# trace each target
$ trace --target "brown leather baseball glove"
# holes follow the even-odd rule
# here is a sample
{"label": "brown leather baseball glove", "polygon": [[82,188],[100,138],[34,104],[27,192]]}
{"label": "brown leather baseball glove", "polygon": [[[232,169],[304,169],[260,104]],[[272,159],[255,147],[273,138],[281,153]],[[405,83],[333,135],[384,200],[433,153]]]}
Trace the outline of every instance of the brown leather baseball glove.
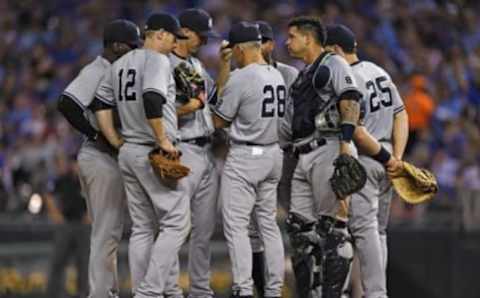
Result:
{"label": "brown leather baseball glove", "polygon": [[396,173],[392,179],[392,183],[397,193],[402,199],[411,204],[418,204],[432,199],[438,190],[438,185],[435,177],[429,170],[418,168],[407,162],[403,162],[403,166],[400,172]]}
{"label": "brown leather baseball glove", "polygon": [[190,173],[190,169],[187,167],[181,164],[179,155],[173,155],[164,151],[160,148],[156,148],[149,152],[149,159],[153,169],[160,178],[165,179],[174,180],[178,180],[186,176]]}

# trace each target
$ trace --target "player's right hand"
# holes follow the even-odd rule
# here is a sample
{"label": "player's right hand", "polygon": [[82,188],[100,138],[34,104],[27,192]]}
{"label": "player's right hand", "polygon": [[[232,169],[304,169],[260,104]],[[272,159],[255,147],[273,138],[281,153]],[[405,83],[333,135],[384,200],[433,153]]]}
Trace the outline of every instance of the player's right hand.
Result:
{"label": "player's right hand", "polygon": [[166,152],[175,156],[178,156],[179,152],[177,148],[172,144],[168,138],[165,138],[159,142],[159,147]]}
{"label": "player's right hand", "polygon": [[221,61],[225,63],[230,62],[232,55],[232,49],[227,46],[229,45],[228,41],[223,40],[225,41],[222,41],[220,49],[220,55]]}

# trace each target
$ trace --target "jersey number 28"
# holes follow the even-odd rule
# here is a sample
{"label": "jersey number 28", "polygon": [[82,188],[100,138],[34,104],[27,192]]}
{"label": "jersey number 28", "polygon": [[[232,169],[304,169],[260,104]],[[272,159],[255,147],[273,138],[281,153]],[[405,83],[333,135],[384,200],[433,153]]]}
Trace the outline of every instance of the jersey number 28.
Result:
{"label": "jersey number 28", "polygon": [[382,76],[375,79],[375,82],[369,80],[366,84],[366,88],[369,90],[370,94],[369,103],[370,101],[370,111],[375,112],[379,110],[381,106],[388,107],[392,105],[392,96],[390,88],[383,84],[388,81],[387,77]]}
{"label": "jersey number 28", "polygon": [[[262,118],[271,118],[275,116],[276,110],[278,117],[283,117],[285,113],[286,89],[284,85],[278,85],[276,89],[271,85],[266,85],[263,90],[264,98],[262,104]],[[277,102],[277,110],[275,106],[275,102]]]}

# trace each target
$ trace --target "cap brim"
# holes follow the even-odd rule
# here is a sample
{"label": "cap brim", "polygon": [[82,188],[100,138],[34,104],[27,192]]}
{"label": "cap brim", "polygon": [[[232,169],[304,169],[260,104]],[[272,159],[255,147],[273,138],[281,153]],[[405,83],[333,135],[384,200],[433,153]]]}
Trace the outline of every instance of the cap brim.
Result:
{"label": "cap brim", "polygon": [[198,35],[203,38],[219,38],[221,37],[220,34],[215,31],[211,30],[208,31],[200,32],[199,31]]}
{"label": "cap brim", "polygon": [[180,39],[184,40],[189,38],[183,34],[180,30],[179,30],[175,32],[172,32],[175,36],[177,39]]}

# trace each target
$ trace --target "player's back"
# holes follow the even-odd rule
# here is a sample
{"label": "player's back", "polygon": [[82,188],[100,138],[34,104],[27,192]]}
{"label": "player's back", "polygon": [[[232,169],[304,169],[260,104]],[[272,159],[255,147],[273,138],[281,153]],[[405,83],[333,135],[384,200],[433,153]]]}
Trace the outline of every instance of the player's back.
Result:
{"label": "player's back", "polygon": [[351,65],[360,90],[363,96],[362,99],[365,111],[364,121],[363,122],[368,131],[377,139],[381,141],[391,142],[394,117],[394,115],[404,109],[403,103],[395,85],[386,71],[374,63],[367,61],[360,61]]}
{"label": "player's back", "polygon": [[[278,142],[278,117],[283,117],[285,110],[285,103],[287,92],[283,78],[279,71],[270,65],[260,64],[251,64],[232,73],[231,77],[225,88],[220,105],[227,105],[232,106],[230,115],[224,115],[227,121],[232,121],[230,135],[234,141],[248,142],[258,144],[270,144]],[[219,113],[222,114],[222,108]]]}
{"label": "player's back", "polygon": [[155,141],[155,135],[146,117],[144,107],[143,94],[150,91],[158,93],[165,97],[167,101],[163,107],[163,123],[166,133],[172,140],[177,138],[177,122],[176,113],[174,105],[175,95],[175,86],[171,71],[170,63],[167,56],[147,49],[138,49],[129,52],[114,63],[111,70],[113,91],[115,95],[115,102],[119,113],[122,126],[121,131],[124,138],[127,142],[138,143],[147,143]]}

